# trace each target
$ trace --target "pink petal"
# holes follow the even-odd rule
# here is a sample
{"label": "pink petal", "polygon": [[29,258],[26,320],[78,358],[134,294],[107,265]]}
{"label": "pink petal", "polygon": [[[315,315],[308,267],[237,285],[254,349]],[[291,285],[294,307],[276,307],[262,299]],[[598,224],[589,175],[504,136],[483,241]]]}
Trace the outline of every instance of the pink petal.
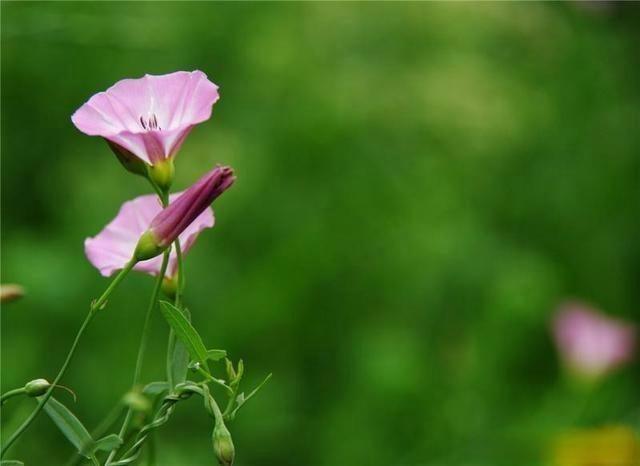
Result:
{"label": "pink petal", "polygon": [[635,329],[633,325],[620,320],[611,318],[600,312],[580,303],[567,303],[558,310],[553,325],[553,331],[555,340],[562,357],[566,364],[575,371],[588,377],[599,377],[632,358],[635,345]]}
{"label": "pink petal", "polygon": [[[162,209],[156,195],[144,195],[124,203],[115,218],[96,237],[85,239],[85,252],[89,260],[100,272],[104,276],[110,276],[116,271],[122,269],[131,258],[139,238],[141,234],[147,230],[152,220]],[[198,235],[203,229],[214,227],[214,217],[213,210],[209,207],[200,214],[179,236],[183,253],[186,254],[193,244]],[[162,255],[149,260],[140,262],[133,269],[155,275],[160,272]],[[172,250],[166,275],[171,276],[175,273],[177,265],[176,252]],[[183,192],[170,195],[170,204],[179,198]]]}
{"label": "pink petal", "polygon": [[181,71],[159,76],[147,75],[138,79],[125,79],[118,82],[106,91],[94,95],[72,115],[72,120],[76,127],[87,135],[103,137],[123,147],[144,161],[151,164],[157,161],[174,155],[193,126],[210,118],[213,104],[219,99],[218,87],[210,81],[203,72],[197,70],[192,72]]}

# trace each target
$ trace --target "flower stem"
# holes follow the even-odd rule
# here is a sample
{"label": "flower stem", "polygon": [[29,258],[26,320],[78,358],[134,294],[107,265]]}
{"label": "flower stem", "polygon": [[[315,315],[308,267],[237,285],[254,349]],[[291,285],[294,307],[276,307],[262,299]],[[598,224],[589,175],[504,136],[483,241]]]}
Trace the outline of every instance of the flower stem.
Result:
{"label": "flower stem", "polygon": [[[132,385],[132,390],[139,383],[147,342],[152,312],[157,303],[163,279],[167,268],[170,251],[168,249],[164,254],[160,272],[157,277],[155,284],[147,310],[145,316],[141,338],[137,356]],[[133,411],[130,406],[127,410],[124,420],[119,432],[119,436],[123,438],[129,427]],[[117,448],[112,450],[105,464],[108,465],[115,456],[117,452]]]}
{"label": "flower stem", "polygon": [[119,273],[99,298],[93,302],[88,313],[77,334],[66,358],[63,364],[48,390],[40,400],[36,407],[29,416],[4,444],[0,453],[0,458],[3,457],[12,445],[19,437],[31,424],[42,410],[52,395],[54,389],[64,375],[75,352],[79,342],[88,325],[96,314],[105,304],[110,295],[121,281],[122,281],[135,265],[136,261],[133,258]]}
{"label": "flower stem", "polygon": [[177,290],[175,298],[175,306],[180,308],[180,305],[185,284],[185,276],[184,272],[183,259],[181,247],[179,238],[174,241],[174,246],[176,251],[178,276],[178,283]]}
{"label": "flower stem", "polygon": [[[182,253],[179,238],[174,243],[175,250],[176,250],[177,264],[178,284],[175,297],[174,304],[176,308],[181,309],[181,301],[184,285],[184,269],[182,257]],[[172,369],[173,361],[173,352],[176,342],[174,332],[170,328],[168,340],[166,359],[166,365],[167,379],[171,392],[174,387],[173,373]]]}
{"label": "flower stem", "polygon": [[9,399],[15,396],[26,394],[26,391],[24,387],[19,388],[8,391],[0,396],[0,405],[2,404]]}

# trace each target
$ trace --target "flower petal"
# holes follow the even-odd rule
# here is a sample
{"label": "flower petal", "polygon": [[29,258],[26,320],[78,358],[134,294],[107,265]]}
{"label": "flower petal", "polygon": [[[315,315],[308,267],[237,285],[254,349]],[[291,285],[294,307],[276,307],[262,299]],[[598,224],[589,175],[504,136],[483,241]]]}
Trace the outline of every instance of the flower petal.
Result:
{"label": "flower petal", "polygon": [[152,163],[174,155],[193,126],[210,118],[213,104],[219,99],[218,87],[208,79],[205,73],[197,70],[192,72],[181,71],[159,76],[146,75],[142,78],[121,80],[105,91],[94,95],[72,115],[72,121],[79,130],[91,136],[100,136],[123,147],[147,163]]}
{"label": "flower petal", "polygon": [[[122,269],[131,258],[139,238],[148,228],[152,220],[162,209],[156,195],[144,195],[124,203],[115,218],[96,237],[85,239],[85,252],[90,263],[96,267],[103,276],[110,276],[116,271]],[[214,216],[212,208],[208,208],[199,215],[182,233],[179,237],[184,255],[192,247],[198,235],[203,229],[214,227]],[[133,268],[156,276],[160,271],[163,256],[159,256],[146,261],[140,262]],[[172,249],[166,274],[171,277],[177,269],[177,260],[176,253]],[[177,193],[170,196],[171,204],[184,193]]]}

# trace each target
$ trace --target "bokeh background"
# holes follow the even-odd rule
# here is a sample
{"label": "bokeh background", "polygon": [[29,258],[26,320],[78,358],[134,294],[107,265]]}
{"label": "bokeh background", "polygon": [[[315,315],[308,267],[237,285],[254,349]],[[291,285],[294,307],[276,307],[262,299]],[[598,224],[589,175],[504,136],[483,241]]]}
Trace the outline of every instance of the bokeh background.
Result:
{"label": "bokeh background", "polygon": [[[230,164],[238,171],[237,185],[216,204],[217,227],[201,236],[188,258],[186,301],[206,342],[245,360],[247,389],[272,370],[274,377],[231,426],[239,465],[520,465],[552,464],[554,439],[573,429],[618,425],[640,428],[640,366],[635,361],[588,390],[566,377],[550,336],[549,323],[558,302],[574,297],[626,320],[640,322],[640,106],[640,15],[638,4],[534,3],[299,3],[4,3],[2,10],[2,281],[24,284],[29,295],[2,308],[2,392],[37,377],[53,378],[90,303],[108,284],[84,258],[82,240],[97,233],[115,214],[123,201],[150,191],[144,181],[125,172],[102,141],[79,134],[69,117],[86,99],[122,78],[201,68],[222,90],[211,120],[194,130],[177,158],[176,189],[183,189],[214,163]],[[76,404],[60,393],[87,426],[94,427],[128,388],[152,278],[136,273],[120,288],[90,328],[64,382],[79,394]],[[212,425],[196,399],[183,403],[158,436],[159,466],[216,464],[210,444]],[[10,454],[32,465],[62,465],[73,450],[43,414]],[[145,381],[162,379],[167,326],[156,313]],[[5,437],[24,418],[34,403],[14,400],[3,409],[2,426]]]}

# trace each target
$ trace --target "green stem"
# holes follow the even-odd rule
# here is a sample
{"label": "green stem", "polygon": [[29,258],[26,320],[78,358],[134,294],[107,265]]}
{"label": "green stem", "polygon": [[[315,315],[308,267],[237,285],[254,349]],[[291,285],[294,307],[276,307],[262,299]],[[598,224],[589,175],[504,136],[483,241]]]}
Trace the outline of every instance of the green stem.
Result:
{"label": "green stem", "polygon": [[223,416],[226,420],[230,415],[235,405],[236,400],[237,398],[239,386],[235,386],[227,404],[227,405],[223,414]]}
{"label": "green stem", "polygon": [[135,265],[136,261],[133,258],[119,273],[99,298],[93,302],[88,313],[77,334],[66,358],[63,364],[51,385],[34,410],[30,415],[16,431],[12,435],[3,446],[0,454],[0,458],[3,457],[12,445],[19,437],[31,424],[42,410],[52,395],[54,389],[64,375],[75,352],[81,338],[87,327],[95,315],[105,304],[110,295],[121,281],[122,281]]}
{"label": "green stem", "polygon": [[179,308],[184,290],[185,282],[185,278],[182,253],[181,246],[179,239],[176,239],[174,242],[176,252],[177,262],[178,284],[175,299],[175,306]]}
{"label": "green stem", "polygon": [[9,399],[16,396],[26,394],[26,389],[23,387],[20,388],[11,390],[0,396],[0,405],[2,404]]}
{"label": "green stem", "polygon": [[[133,390],[139,382],[147,343],[150,324],[152,312],[157,303],[163,279],[165,275],[168,263],[170,251],[168,250],[164,252],[161,268],[156,280],[155,284],[147,310],[145,316],[141,338],[137,356],[132,385]],[[124,420],[119,432],[119,436],[123,438],[129,426],[133,412],[131,406],[127,410]],[[107,466],[117,453],[117,448],[112,450],[106,462]]]}
{"label": "green stem", "polygon": [[[184,271],[181,248],[179,240],[177,238],[174,242],[174,246],[176,251],[177,263],[178,284],[175,297],[174,304],[180,310],[181,301],[184,285]],[[174,331],[170,328],[167,347],[166,362],[167,381],[168,381],[171,391],[173,390],[174,384],[172,368],[173,360],[173,351],[176,343]]]}

